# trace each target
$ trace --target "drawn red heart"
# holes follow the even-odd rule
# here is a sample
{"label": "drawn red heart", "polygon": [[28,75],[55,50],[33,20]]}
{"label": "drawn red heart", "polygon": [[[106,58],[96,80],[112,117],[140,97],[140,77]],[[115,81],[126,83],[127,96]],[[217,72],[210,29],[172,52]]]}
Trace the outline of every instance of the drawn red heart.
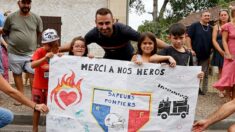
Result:
{"label": "drawn red heart", "polygon": [[64,104],[67,106],[71,104],[76,101],[77,97],[77,94],[73,91],[67,93],[66,91],[64,91],[60,92],[60,95],[59,95]]}

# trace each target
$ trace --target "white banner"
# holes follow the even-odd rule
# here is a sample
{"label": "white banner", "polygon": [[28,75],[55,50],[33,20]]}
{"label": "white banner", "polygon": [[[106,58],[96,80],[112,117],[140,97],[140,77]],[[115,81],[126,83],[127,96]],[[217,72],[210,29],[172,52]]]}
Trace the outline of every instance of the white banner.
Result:
{"label": "white banner", "polygon": [[193,122],[198,94],[199,82],[197,75],[200,71],[201,67],[193,66],[189,67],[183,66],[179,66],[172,68],[166,65],[162,65],[147,63],[141,65],[137,65],[132,62],[103,59],[91,59],[84,57],[62,56],[64,57],[54,57],[50,62],[49,86],[48,95],[48,104],[50,111],[47,117],[47,123],[46,128],[47,132],[134,132],[138,131],[143,132],[190,132]]}

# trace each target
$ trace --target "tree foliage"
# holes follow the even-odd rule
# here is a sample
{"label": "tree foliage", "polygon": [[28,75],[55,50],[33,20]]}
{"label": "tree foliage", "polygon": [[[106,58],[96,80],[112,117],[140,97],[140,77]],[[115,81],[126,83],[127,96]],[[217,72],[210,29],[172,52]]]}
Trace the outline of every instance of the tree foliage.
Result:
{"label": "tree foliage", "polygon": [[172,11],[172,14],[168,14],[168,16],[174,17],[178,18],[178,20],[182,18],[187,16],[189,14],[193,12],[196,12],[216,6],[218,2],[218,0],[170,0],[170,4],[172,8],[171,7]]}
{"label": "tree foliage", "polygon": [[[176,22],[185,17],[189,14],[193,12],[197,12],[212,7],[219,5],[222,5],[227,6],[227,3],[231,1],[232,0],[164,0],[163,3],[162,7],[160,8],[160,12],[158,12],[158,4],[158,0],[153,0],[153,12],[151,13],[153,16],[153,21],[146,21],[142,24],[144,25],[139,26],[138,31],[141,32],[150,31],[157,35],[157,36],[161,37],[162,34],[165,34],[168,28],[171,24]],[[143,0],[129,0],[129,4],[130,8],[134,8],[138,14],[144,13],[145,12],[144,7]],[[171,9],[167,9],[167,5],[170,5]]]}
{"label": "tree foliage", "polygon": [[136,13],[140,15],[146,12],[145,9],[144,5],[142,0],[129,0],[129,7],[134,9]]}

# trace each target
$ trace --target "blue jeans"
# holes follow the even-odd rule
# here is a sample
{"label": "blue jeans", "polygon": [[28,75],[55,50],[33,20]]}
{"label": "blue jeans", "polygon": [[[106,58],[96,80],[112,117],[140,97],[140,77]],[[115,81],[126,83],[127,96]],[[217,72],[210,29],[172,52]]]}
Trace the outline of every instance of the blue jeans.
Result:
{"label": "blue jeans", "polygon": [[0,107],[0,128],[1,128],[7,125],[13,121],[14,116],[12,112],[10,110]]}

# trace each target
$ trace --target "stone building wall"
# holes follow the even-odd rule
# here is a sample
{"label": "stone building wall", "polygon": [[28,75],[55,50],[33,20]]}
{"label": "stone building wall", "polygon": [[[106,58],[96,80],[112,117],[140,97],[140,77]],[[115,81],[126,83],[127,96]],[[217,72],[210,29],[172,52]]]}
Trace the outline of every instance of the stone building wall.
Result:
{"label": "stone building wall", "polygon": [[[125,11],[120,13],[116,13],[120,8],[121,7],[126,7],[126,1],[127,0],[120,0],[118,3],[117,0],[32,0],[32,6],[31,11],[41,16],[61,16],[62,21],[61,34],[61,42],[62,44],[67,43],[71,41],[73,37],[81,35],[84,36],[89,30],[95,26],[95,14],[96,10],[102,7],[107,7],[115,11],[115,15],[116,14],[120,16],[115,16],[113,17],[118,18],[121,16],[121,22],[126,22],[125,17],[126,15]],[[4,12],[5,11],[9,10],[13,12],[17,11],[18,9],[17,0],[0,0],[0,11]],[[89,50],[97,56],[103,56],[103,51],[99,46],[95,44],[91,44],[90,46],[89,44]],[[125,6],[122,6],[123,3]],[[116,2],[113,4],[111,3]]]}

